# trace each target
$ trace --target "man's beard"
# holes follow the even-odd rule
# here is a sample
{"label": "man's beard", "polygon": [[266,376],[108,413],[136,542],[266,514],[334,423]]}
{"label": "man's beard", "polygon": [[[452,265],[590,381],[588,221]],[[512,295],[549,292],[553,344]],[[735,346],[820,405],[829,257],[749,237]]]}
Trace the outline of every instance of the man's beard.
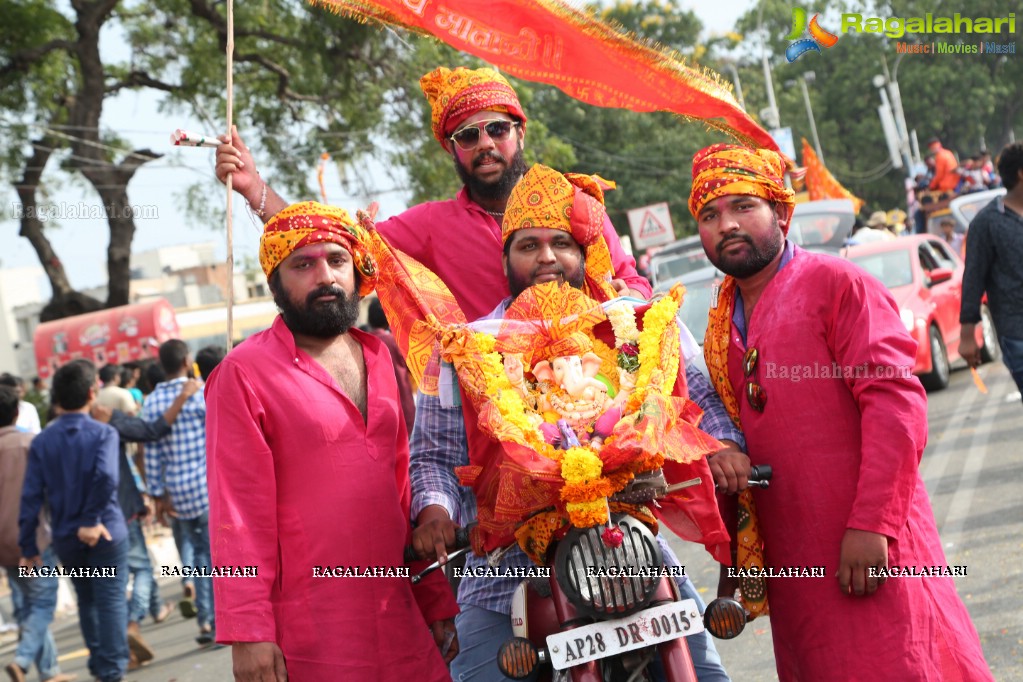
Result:
{"label": "man's beard", "polygon": [[[507,199],[512,189],[527,170],[522,148],[519,148],[505,169],[497,180],[493,182],[485,182],[478,179],[454,155],[454,163],[456,171],[462,181],[469,189],[471,198],[498,201]],[[487,158],[499,161],[505,161],[497,152],[488,152],[473,160],[474,167]]]}
{"label": "man's beard", "polygon": [[[360,298],[358,294],[347,295],[341,288],[328,286],[321,287],[308,294],[304,307],[296,306],[290,296],[282,287],[271,287],[274,300],[280,310],[286,326],[295,334],[320,338],[332,338],[348,331],[358,320]],[[334,301],[315,301],[319,296],[337,295]]]}
{"label": "man's beard", "polygon": [[[748,235],[744,234],[734,236],[726,241],[719,242],[713,255],[708,254],[709,259],[720,270],[726,274],[738,279],[744,279],[758,273],[770,264],[782,249],[784,244],[784,236],[779,228],[777,216],[773,216],[773,231],[758,242]],[[728,246],[737,241],[745,241],[749,247],[749,253],[744,256],[730,258],[722,255],[723,248]]]}
{"label": "man's beard", "polygon": [[[513,298],[517,297],[528,288],[534,284],[539,268],[535,268],[527,277],[520,277],[515,271],[510,271],[508,279],[510,292]],[[556,269],[564,281],[574,288],[581,290],[585,282],[585,261],[581,259],[578,269],[571,273],[566,273],[564,269],[559,264]],[[552,269],[546,269],[548,273]]]}

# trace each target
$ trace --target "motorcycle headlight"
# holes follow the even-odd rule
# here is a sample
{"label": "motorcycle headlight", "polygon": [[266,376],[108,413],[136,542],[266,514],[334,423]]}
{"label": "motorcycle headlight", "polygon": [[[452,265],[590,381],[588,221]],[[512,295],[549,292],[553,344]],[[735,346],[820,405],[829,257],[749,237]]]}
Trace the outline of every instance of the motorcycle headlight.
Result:
{"label": "motorcycle headlight", "polygon": [[583,529],[572,529],[559,544],[555,558],[555,567],[558,583],[568,598],[578,610],[589,615],[603,618],[625,616],[640,610],[646,606],[660,580],[663,563],[660,548],[654,536],[644,524],[627,515],[615,515],[612,520],[625,535],[619,547],[608,547],[601,538],[602,526]]}

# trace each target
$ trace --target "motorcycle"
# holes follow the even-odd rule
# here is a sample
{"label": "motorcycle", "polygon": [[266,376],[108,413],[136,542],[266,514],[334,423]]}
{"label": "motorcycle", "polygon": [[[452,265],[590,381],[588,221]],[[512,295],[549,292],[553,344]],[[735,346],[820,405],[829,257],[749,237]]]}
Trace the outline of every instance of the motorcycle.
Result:
{"label": "motorcycle", "polygon": [[[619,546],[608,545],[601,536],[605,527],[573,528],[558,543],[546,565],[550,577],[530,577],[519,584],[512,602],[511,617],[514,637],[502,645],[496,663],[506,677],[519,680],[550,680],[554,682],[632,682],[661,679],[673,682],[695,682],[697,678],[684,638],[706,630],[719,639],[731,639],[743,632],[748,614],[734,598],[717,598],[708,605],[702,618],[694,599],[683,599],[663,562],[660,546],[647,526],[629,514],[613,514],[610,523],[623,533]],[[610,499],[631,504],[646,504],[684,487],[700,484],[700,478],[669,486],[659,471],[638,478]],[[750,485],[768,488],[772,472],[769,466],[753,466],[749,478]],[[460,546],[448,558],[467,552],[468,532],[462,528],[455,543]],[[416,581],[440,565],[437,561],[412,580]]]}

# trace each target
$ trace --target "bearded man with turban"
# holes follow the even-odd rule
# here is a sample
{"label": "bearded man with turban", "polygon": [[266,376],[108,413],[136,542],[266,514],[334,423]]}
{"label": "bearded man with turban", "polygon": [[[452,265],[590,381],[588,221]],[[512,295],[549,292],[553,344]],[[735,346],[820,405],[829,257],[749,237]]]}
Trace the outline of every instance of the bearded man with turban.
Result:
{"label": "bearded man with turban", "polygon": [[[501,262],[501,227],[509,194],[527,169],[523,157],[527,119],[514,90],[503,76],[491,68],[472,69],[440,67],[421,77],[420,85],[430,105],[432,134],[450,157],[464,186],[453,199],[423,203],[375,226],[391,246],[411,256],[438,275],[452,293],[467,318],[472,320],[486,314],[509,293]],[[287,204],[260,179],[252,155],[236,132],[229,141],[225,135],[217,152],[216,176],[222,181],[233,173],[233,187],[265,221]],[[636,272],[634,259],[624,252],[612,223],[605,216],[601,226],[610,258],[615,289],[646,299],[651,293],[649,282]]]}
{"label": "bearded man with turban", "polygon": [[[269,329],[250,337],[223,360],[207,381],[207,447],[212,557],[215,566],[251,567],[245,577],[214,577],[218,642],[233,645],[235,680],[290,680],[294,682],[332,680],[450,680],[439,645],[449,661],[458,650],[452,619],[458,610],[442,574],[411,587],[402,552],[411,540],[407,436],[389,351],[376,337],[353,328],[359,313],[359,299],[374,289],[376,268],[366,246],[366,231],[343,210],[306,201],[283,210],[264,226],[259,259],[281,314]],[[377,569],[373,578],[352,574]]]}
{"label": "bearded man with turban", "polygon": [[[612,267],[602,227],[605,220],[604,191],[614,186],[600,177],[560,172],[539,164],[531,167],[511,192],[503,224],[504,269],[510,294],[483,320],[546,319],[534,285],[548,283],[566,284],[579,291],[560,299],[555,314],[564,319],[583,319],[617,297],[610,283]],[[461,487],[454,469],[474,463],[495,470],[500,462],[499,446],[476,429],[477,415],[469,408],[465,414],[452,398],[457,388],[441,379],[439,395],[420,395],[411,446],[412,512],[417,521],[413,543],[421,557],[444,557],[457,527],[470,524],[491,500],[477,499],[471,489]],[[475,554],[468,557],[458,596],[461,612],[456,622],[462,651],[452,664],[453,679],[480,682],[504,681],[496,662],[499,646],[512,637],[510,617],[512,598],[520,578],[479,577],[471,574],[488,566],[488,557]],[[684,362],[676,386],[704,411],[700,429],[719,441],[727,441],[738,455],[742,436],[727,415],[712,386],[690,360],[700,351],[691,334],[683,328],[680,344]],[[551,360],[553,355],[582,354],[591,347],[588,335],[553,323],[548,344],[539,344],[535,338],[507,340],[523,349],[543,346],[541,359]],[[702,682],[729,680],[711,638],[705,633],[687,638],[696,672]],[[683,478],[700,476],[709,483],[706,498],[712,525],[691,524],[701,532],[685,539],[713,546],[718,529],[724,550],[725,533],[716,514],[706,461],[696,460]],[[499,567],[509,575],[536,565],[512,538],[492,538],[483,547],[514,545],[500,557]],[[690,580],[677,580],[683,597],[703,603]],[[666,565],[679,566],[678,558],[662,539],[661,546]],[[504,507],[516,506],[509,496],[501,496]],[[436,362],[426,372],[440,372]],[[527,372],[534,362],[526,360]]]}
{"label": "bearded man with turban", "polygon": [[[784,162],[775,152],[718,144],[699,151],[694,158],[690,208],[709,259],[727,275],[712,306],[703,349],[713,384],[746,439],[748,456],[719,462],[717,484],[740,497],[723,498],[722,517],[741,520],[733,545],[737,563],[730,575],[723,569],[719,594],[731,594],[738,587],[748,609],[755,615],[770,613],[779,679],[820,681],[883,678],[905,680],[991,680],[976,633],[947,568],[925,578],[894,577],[899,571],[947,566],[919,466],[927,435],[926,395],[912,370],[916,349],[891,295],[880,282],[847,261],[803,250],[785,239],[793,211],[793,194],[783,185]],[[755,492],[744,485],[750,463],[774,467],[770,490]],[[759,573],[791,567],[824,567],[825,578],[761,578]]]}

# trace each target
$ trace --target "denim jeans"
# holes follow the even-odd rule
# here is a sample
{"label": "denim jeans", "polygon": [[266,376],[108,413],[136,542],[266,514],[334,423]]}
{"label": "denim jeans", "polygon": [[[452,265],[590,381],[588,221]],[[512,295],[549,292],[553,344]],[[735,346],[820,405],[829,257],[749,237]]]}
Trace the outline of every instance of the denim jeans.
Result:
{"label": "denim jeans", "polygon": [[[20,628],[20,640],[14,653],[14,663],[26,671],[35,663],[41,679],[46,680],[60,673],[55,642],[49,626],[52,621],[56,605],[59,580],[56,576],[36,577],[19,577],[17,566],[5,567],[11,587],[15,609],[14,617]],[[53,567],[59,562],[52,547],[48,547],[41,555],[43,566]]]}
{"label": "denim jeans", "polygon": [[[193,519],[174,518],[172,524],[176,542],[181,538],[179,545],[179,552],[183,553],[181,549],[182,544],[186,542],[190,545],[193,553],[192,562],[187,564],[183,555],[182,566],[210,567],[212,571],[212,565],[208,524],[208,512],[204,512],[201,516]],[[195,577],[194,581],[196,598],[197,620],[200,628],[207,625],[215,628],[212,583],[212,578],[206,577]]]}
{"label": "denim jeans", "polygon": [[[177,523],[177,519],[172,517],[171,527],[175,544],[178,551],[182,566],[190,566],[195,565],[195,556],[194,547],[190,535],[183,532],[182,527]],[[181,586],[189,585],[193,585],[194,579],[190,576],[181,578]]]}
{"label": "denim jeans", "polygon": [[127,636],[127,606],[126,602],[128,538],[115,543],[103,540],[91,548],[74,539],[63,542],[56,548],[62,564],[67,568],[114,568],[114,577],[71,577],[77,595],[81,633],[90,652],[88,666],[90,674],[104,682],[113,682],[123,679],[129,659]]}
{"label": "denim jeans", "polygon": [[155,619],[163,606],[153,573],[152,566],[149,557],[140,521],[136,518],[128,522],[128,530],[129,548],[127,560],[129,573],[132,577],[132,587],[131,596],[128,603],[128,621],[138,623],[142,621],[148,611]]}
{"label": "denim jeans", "polygon": [[999,339],[1003,355],[1003,361],[1008,368],[1015,382],[1021,393],[1023,393],[1023,339],[1018,339],[1002,336]]}
{"label": "denim jeans", "polygon": [[[496,663],[498,651],[501,645],[513,636],[509,614],[500,613],[471,605],[460,605],[461,611],[456,618],[455,623],[461,650],[451,664],[451,673],[453,682],[503,682],[508,679],[501,674]],[[709,633],[704,632],[685,638],[699,682],[726,682],[730,680],[722,665],[720,657]],[[701,614],[706,606],[689,579],[678,582],[682,599],[695,599]]]}

